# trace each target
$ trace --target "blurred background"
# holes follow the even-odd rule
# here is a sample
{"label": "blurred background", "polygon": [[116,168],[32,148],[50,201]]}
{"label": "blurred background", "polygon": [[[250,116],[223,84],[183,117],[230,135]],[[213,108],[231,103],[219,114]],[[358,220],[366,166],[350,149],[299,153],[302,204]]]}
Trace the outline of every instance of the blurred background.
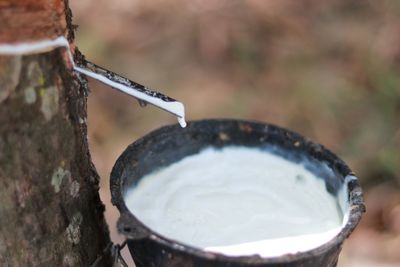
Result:
{"label": "blurred background", "polygon": [[[368,211],[357,229],[346,243],[340,258],[339,267],[400,267],[400,4],[398,0],[367,1],[351,0],[276,0],[190,0],[154,0],[150,1],[128,0],[71,0],[70,4],[74,15],[74,23],[79,25],[76,43],[89,60],[184,102],[188,120],[218,117],[241,118],[268,122],[292,129],[325,145],[346,161],[359,177],[363,186]],[[114,241],[121,240],[114,228],[119,214],[110,203],[109,186],[109,175],[116,159],[129,144],[152,130],[177,121],[173,116],[151,106],[142,109],[135,100],[90,79],[91,94],[89,98],[89,139],[93,160],[101,177],[101,195],[106,207],[107,217]]]}

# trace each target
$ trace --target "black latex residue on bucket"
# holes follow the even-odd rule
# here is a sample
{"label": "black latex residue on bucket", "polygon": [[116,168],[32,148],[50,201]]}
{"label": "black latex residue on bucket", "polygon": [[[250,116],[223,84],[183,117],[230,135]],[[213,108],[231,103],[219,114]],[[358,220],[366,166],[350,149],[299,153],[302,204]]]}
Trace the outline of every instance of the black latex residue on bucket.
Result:
{"label": "black latex residue on bucket", "polygon": [[124,201],[124,196],[129,188],[136,185],[139,180],[145,175],[182,159],[187,156],[199,153],[203,149],[211,146],[217,148],[234,145],[264,149],[295,162],[302,162],[306,168],[318,176],[324,179],[327,191],[335,195],[344,182],[345,177],[353,174],[348,166],[334,154],[321,145],[316,144],[296,133],[273,125],[239,120],[204,120],[189,123],[187,127],[183,129],[178,125],[166,126],[152,132],[129,146],[118,159],[111,173],[111,184],[112,202],[119,210],[121,215],[118,224],[118,229],[128,240],[128,246],[137,267],[159,267],[163,266],[202,267],[211,267],[218,266],[222,267],[273,266],[313,266],[320,267],[336,265],[343,241],[347,238],[357,225],[365,208],[363,202],[361,190],[357,180],[353,180],[348,184],[350,211],[349,221],[336,238],[321,246],[310,251],[284,255],[279,257],[262,258],[256,255],[252,256],[235,257],[209,252],[180,243],[157,234],[140,222],[127,208]]}

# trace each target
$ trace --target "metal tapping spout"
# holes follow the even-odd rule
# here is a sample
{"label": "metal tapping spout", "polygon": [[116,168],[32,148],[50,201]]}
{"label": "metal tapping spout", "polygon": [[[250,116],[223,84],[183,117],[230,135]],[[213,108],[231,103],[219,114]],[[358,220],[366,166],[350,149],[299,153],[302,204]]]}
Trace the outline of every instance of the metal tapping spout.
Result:
{"label": "metal tapping spout", "polygon": [[180,102],[172,98],[121,76],[113,72],[100,67],[95,64],[85,60],[81,63],[74,65],[74,70],[88,76],[100,81],[118,90],[134,97],[138,99],[140,106],[145,106],[149,103],[162,109],[176,116],[181,127],[186,127],[184,105]]}

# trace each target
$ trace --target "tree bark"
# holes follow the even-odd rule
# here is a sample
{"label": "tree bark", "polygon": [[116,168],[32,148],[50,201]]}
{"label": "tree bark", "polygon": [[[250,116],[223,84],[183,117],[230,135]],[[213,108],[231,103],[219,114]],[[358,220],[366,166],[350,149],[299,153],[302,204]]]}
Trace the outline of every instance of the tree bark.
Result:
{"label": "tree bark", "polygon": [[[98,192],[99,177],[92,163],[88,148],[86,119],[88,89],[86,79],[73,72],[65,57],[65,48],[60,48],[39,54],[0,56],[0,266],[90,266],[106,248],[110,241],[108,229],[104,219],[104,207],[100,200]],[[72,47],[74,37],[68,1],[58,0],[5,0],[0,2],[0,44],[11,44],[23,42],[31,42],[63,36],[67,37]],[[97,266],[110,266],[111,258],[108,250]],[[78,51],[74,57],[80,56]]]}

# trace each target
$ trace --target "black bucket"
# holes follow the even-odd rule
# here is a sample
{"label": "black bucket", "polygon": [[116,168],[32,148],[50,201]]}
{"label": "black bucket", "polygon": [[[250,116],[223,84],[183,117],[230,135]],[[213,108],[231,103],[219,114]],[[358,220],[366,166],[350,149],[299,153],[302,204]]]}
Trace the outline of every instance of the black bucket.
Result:
{"label": "black bucket", "polygon": [[[361,189],[356,178],[347,182],[345,178],[349,176],[354,177],[348,166],[334,154],[321,145],[316,144],[296,133],[270,124],[236,120],[203,120],[189,123],[187,127],[183,129],[178,125],[167,126],[154,131],[130,145],[118,159],[111,173],[111,183],[112,203],[120,210],[120,218],[118,222],[118,230],[127,238],[129,249],[137,267],[157,267],[168,266],[197,267],[242,267],[261,266],[265,267],[278,266],[314,266],[318,267],[331,266],[336,266],[339,254],[344,241],[356,227],[365,209],[363,202]],[[325,179],[325,184],[328,191],[335,194],[343,184],[347,187],[349,207],[350,211],[347,223],[336,237],[328,242],[314,249],[302,252],[275,257],[264,258],[257,255],[236,257],[210,252],[169,239],[151,230],[137,219],[128,209],[124,201],[124,196],[129,188],[136,184],[143,176],[161,167],[167,166],[182,159],[187,156],[195,154],[207,147],[211,146],[219,148],[231,145],[237,145],[251,147],[262,147],[268,145],[276,148],[277,153],[292,161],[297,161],[304,156],[315,162],[326,164],[334,175],[317,174]],[[319,172],[315,168],[312,172]]]}

